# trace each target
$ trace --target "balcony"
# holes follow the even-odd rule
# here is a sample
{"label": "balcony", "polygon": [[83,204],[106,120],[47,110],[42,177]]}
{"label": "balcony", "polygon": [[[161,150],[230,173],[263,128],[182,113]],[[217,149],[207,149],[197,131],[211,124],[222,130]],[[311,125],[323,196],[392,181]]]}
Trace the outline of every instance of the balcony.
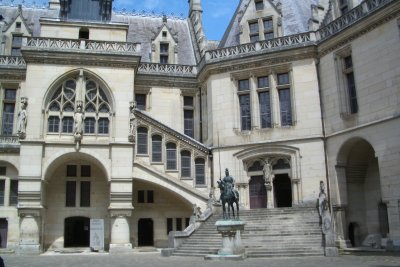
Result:
{"label": "balcony", "polygon": [[7,136],[1,135],[0,138],[0,153],[5,153],[16,152],[18,153],[20,148],[19,137],[17,136]]}

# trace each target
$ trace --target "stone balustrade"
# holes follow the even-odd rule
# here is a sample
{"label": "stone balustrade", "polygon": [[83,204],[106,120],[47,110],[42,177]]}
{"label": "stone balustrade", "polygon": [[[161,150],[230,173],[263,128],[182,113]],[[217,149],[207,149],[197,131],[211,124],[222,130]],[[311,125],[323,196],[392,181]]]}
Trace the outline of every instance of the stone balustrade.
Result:
{"label": "stone balustrade", "polygon": [[0,136],[0,152],[8,152],[19,151],[20,145],[18,136]]}
{"label": "stone balustrade", "polygon": [[136,43],[122,42],[96,41],[88,40],[68,39],[52,38],[32,37],[28,37],[23,42],[23,48],[32,48],[56,50],[83,50],[95,52],[103,52],[126,53],[140,53],[141,48],[140,44]]}
{"label": "stone balustrade", "polygon": [[0,56],[0,66],[17,67],[24,67],[25,69],[26,65],[25,60],[20,56]]}
{"label": "stone balustrade", "polygon": [[157,74],[161,75],[165,74],[170,75],[184,76],[195,77],[197,76],[197,67],[195,66],[184,65],[170,64],[148,63],[140,63],[138,72],[142,74]]}

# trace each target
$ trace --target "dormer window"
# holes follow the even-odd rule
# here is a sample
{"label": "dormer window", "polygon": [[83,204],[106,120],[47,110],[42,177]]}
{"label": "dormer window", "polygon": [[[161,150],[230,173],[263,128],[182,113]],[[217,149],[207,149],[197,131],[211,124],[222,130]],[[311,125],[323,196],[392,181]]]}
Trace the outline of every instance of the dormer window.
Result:
{"label": "dormer window", "polygon": [[262,10],[264,9],[264,5],[263,0],[255,0],[255,7],[257,11]]}
{"label": "dormer window", "polygon": [[258,21],[254,21],[256,22],[249,22],[250,41],[251,42],[255,42],[259,41],[259,28]]}
{"label": "dormer window", "polygon": [[271,18],[267,18],[263,20],[264,32],[264,40],[274,39],[274,36],[273,19]]}
{"label": "dormer window", "polygon": [[169,44],[167,43],[160,43],[160,63],[163,64],[168,64],[169,52]]}
{"label": "dormer window", "polygon": [[80,29],[79,32],[79,39],[83,39],[88,40],[89,38],[89,29],[85,27],[84,27]]}

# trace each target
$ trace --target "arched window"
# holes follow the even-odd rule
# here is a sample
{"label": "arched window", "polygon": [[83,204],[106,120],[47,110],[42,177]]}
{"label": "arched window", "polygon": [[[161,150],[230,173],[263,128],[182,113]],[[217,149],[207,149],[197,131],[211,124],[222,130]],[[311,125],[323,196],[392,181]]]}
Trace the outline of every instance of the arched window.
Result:
{"label": "arched window", "polygon": [[252,166],[251,165],[248,169],[249,172],[259,171],[262,171],[263,170],[263,166],[260,161],[257,161],[253,163]]}
{"label": "arched window", "polygon": [[284,159],[280,159],[275,163],[277,164],[273,165],[273,170],[288,169],[290,169],[290,165],[286,162],[285,161]]}
{"label": "arched window", "polygon": [[148,132],[147,128],[143,127],[139,127],[138,129],[137,127],[137,153],[140,154],[148,154]]}
{"label": "arched window", "polygon": [[196,181],[196,185],[205,185],[205,160],[202,158],[197,158],[195,161],[195,169]]}
{"label": "arched window", "polygon": [[112,110],[109,99],[105,93],[104,89],[95,81],[85,75],[85,74],[82,70],[79,75],[66,79],[55,91],[51,97],[46,110],[48,115],[47,122],[47,129],[48,133],[65,133],[72,134],[74,129],[74,113],[79,103],[82,104],[85,119],[84,122],[84,131],[85,135],[109,135],[109,127]]}
{"label": "arched window", "polygon": [[166,169],[169,170],[175,170],[177,169],[176,150],[176,144],[174,143],[167,143],[166,148]]}
{"label": "arched window", "polygon": [[159,135],[153,135],[152,138],[152,162],[162,162],[162,137]]}
{"label": "arched window", "polygon": [[181,177],[184,178],[191,178],[191,155],[189,151],[181,151]]}

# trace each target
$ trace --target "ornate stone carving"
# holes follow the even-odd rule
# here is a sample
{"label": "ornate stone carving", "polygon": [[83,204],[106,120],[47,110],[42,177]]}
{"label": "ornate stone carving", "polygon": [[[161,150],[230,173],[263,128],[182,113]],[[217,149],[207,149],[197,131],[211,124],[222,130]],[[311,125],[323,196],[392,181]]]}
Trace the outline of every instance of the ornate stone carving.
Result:
{"label": "ornate stone carving", "polygon": [[131,103],[130,101],[129,124],[129,131],[128,140],[134,144],[135,144],[136,136],[137,122],[135,114],[136,105],[136,101],[132,101]]}
{"label": "ornate stone carving", "polygon": [[83,131],[84,114],[82,110],[82,101],[77,101],[77,106],[76,111],[74,115],[74,135],[75,141],[79,142],[82,139]]}
{"label": "ornate stone carving", "polygon": [[26,128],[28,117],[26,109],[28,103],[28,99],[26,97],[22,97],[21,100],[21,109],[19,113],[18,112],[18,117],[17,132],[20,139],[25,139],[26,137]]}

